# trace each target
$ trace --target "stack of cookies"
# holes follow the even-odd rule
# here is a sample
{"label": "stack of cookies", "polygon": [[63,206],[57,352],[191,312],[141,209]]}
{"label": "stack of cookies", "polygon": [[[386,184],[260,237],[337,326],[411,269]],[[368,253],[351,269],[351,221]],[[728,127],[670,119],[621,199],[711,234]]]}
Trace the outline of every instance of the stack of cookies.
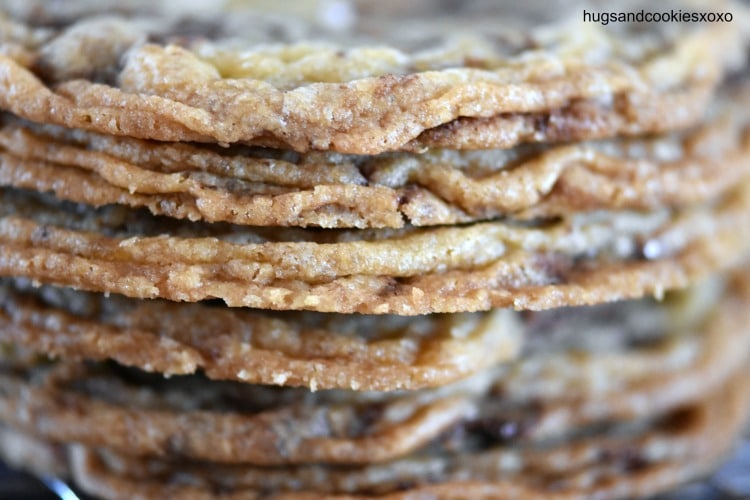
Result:
{"label": "stack of cookies", "polygon": [[[11,1],[0,1],[0,387],[0,452],[9,465],[59,479],[100,498],[225,498],[351,496],[494,498],[651,495],[708,475],[737,443],[750,408],[750,272],[742,263],[750,253],[750,88],[742,75],[750,32],[746,10],[731,2],[675,2],[667,7],[687,13],[731,13],[731,22],[638,23],[581,22],[584,13],[597,11],[589,2],[343,2]],[[652,3],[622,2],[621,12],[648,10]]]}

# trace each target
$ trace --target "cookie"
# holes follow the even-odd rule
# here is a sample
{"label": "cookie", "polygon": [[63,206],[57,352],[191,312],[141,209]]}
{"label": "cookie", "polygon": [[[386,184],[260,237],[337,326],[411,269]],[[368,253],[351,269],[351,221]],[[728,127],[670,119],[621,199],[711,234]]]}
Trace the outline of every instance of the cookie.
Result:
{"label": "cookie", "polygon": [[[352,37],[317,43],[270,43],[279,39],[262,39],[263,30],[255,31],[248,27],[262,22],[262,16],[247,14],[241,33],[251,33],[249,42],[237,39],[240,32],[229,23],[204,22],[181,36],[181,27],[192,24],[179,19],[179,12],[125,19],[93,17],[38,32],[8,17],[3,21],[11,35],[0,55],[0,107],[30,120],[134,137],[173,141],[242,142],[305,151],[313,149],[370,155],[404,148],[423,134],[461,119],[483,119],[515,114],[542,114],[583,101],[636,100],[652,107],[675,90],[714,88],[728,68],[742,64],[745,39],[741,23],[681,23],[668,30],[663,23],[651,23],[648,35],[628,24],[607,28],[595,23],[565,22],[526,35],[530,25],[539,26],[539,17],[523,11],[517,20],[505,8],[502,23],[453,22],[452,34],[462,30],[467,36],[434,43],[444,38],[446,14],[416,30],[409,25],[410,40],[398,40],[405,27],[395,19],[376,17],[351,30]],[[575,138],[602,137],[594,128],[565,132]],[[622,128],[644,132],[661,127],[642,126],[632,116]],[[542,126],[524,140],[548,140]],[[358,38],[373,30],[377,30],[377,45]],[[738,4],[725,5],[740,19],[744,12]],[[540,5],[540,13],[552,17],[546,5]],[[146,43],[150,37],[164,43]],[[428,40],[431,48],[419,50]],[[389,35],[397,39],[389,46]]]}
{"label": "cookie", "polygon": [[744,99],[726,98],[722,104],[730,110],[693,131],[657,137],[473,152],[437,150],[419,154],[390,154],[363,156],[317,153],[296,155],[281,151],[243,148],[228,151],[177,143],[158,143],[54,127],[39,127],[7,117],[0,131],[0,184],[40,191],[52,191],[58,198],[100,206],[115,203],[148,208],[153,214],[212,222],[223,221],[242,225],[346,227],[396,227],[462,223],[505,216],[550,218],[582,211],[624,209],[645,210],[696,203],[714,197],[750,174],[746,159],[750,151],[750,135],[746,131]]}
{"label": "cookie", "polygon": [[518,356],[522,348],[525,329],[518,314],[505,310],[477,313],[412,317],[347,315],[287,312],[283,315],[199,304],[176,304],[163,301],[142,301],[48,287],[22,292],[6,281],[0,288],[0,340],[65,359],[115,360],[122,364],[169,375],[190,374],[200,370],[212,379],[236,380],[240,382],[310,387],[314,389],[343,388],[384,391],[438,386],[452,382]]}
{"label": "cookie", "polygon": [[499,221],[459,227],[370,231],[258,230],[163,221],[144,214],[128,214],[120,209],[96,210],[62,204],[47,197],[6,190],[0,209],[0,274],[134,297],[192,301],[220,298],[229,305],[273,309],[302,309],[326,312],[415,315],[433,312],[477,311],[499,306],[520,309],[545,309],[567,305],[583,305],[653,294],[685,286],[740,259],[750,239],[744,234],[750,198],[746,184],[739,185],[719,201],[676,212],[583,214],[541,225],[510,221]]}
{"label": "cookie", "polygon": [[[374,497],[401,498],[415,495],[456,496],[530,497],[561,498],[595,494],[617,498],[649,496],[706,474],[728,452],[741,429],[750,403],[750,392],[746,371],[729,378],[725,386],[705,400],[687,404],[676,410],[632,424],[590,431],[540,446],[515,448],[507,446],[485,449],[486,442],[451,453],[411,457],[384,463],[361,466],[332,467],[321,464],[297,466],[259,467],[135,457],[109,450],[89,448],[79,444],[71,446],[67,463],[70,475],[85,492],[104,498],[189,496],[193,498],[244,498],[270,494],[280,498],[309,498],[322,495],[361,498]],[[32,436],[24,441],[37,449],[54,453],[58,449]],[[51,461],[43,455],[25,453],[30,462],[25,466],[40,469],[39,458],[47,466]],[[0,439],[3,455],[8,454],[7,440]],[[22,433],[18,433],[15,442],[23,442]]]}
{"label": "cookie", "polygon": [[[578,429],[649,418],[709,395],[745,363],[750,343],[744,312],[747,289],[733,289],[717,307],[674,331],[664,331],[644,339],[652,318],[660,313],[655,305],[631,305],[629,329],[624,322],[609,332],[594,320],[601,310],[591,310],[591,328],[559,340],[556,351],[548,341],[541,352],[529,351],[522,359],[501,364],[460,382],[433,389],[402,392],[310,391],[211,381],[200,376],[164,378],[110,365],[87,365],[68,362],[35,364],[24,369],[15,364],[2,375],[4,391],[0,401],[0,420],[55,441],[71,441],[117,449],[123,453],[199,459],[228,463],[253,463],[267,465],[320,462],[348,465],[392,460],[408,453],[449,453],[454,446],[445,434],[467,435],[468,444],[485,434],[502,443],[543,443],[566,436]],[[538,335],[544,335],[550,319],[565,328],[565,318],[537,318]]]}

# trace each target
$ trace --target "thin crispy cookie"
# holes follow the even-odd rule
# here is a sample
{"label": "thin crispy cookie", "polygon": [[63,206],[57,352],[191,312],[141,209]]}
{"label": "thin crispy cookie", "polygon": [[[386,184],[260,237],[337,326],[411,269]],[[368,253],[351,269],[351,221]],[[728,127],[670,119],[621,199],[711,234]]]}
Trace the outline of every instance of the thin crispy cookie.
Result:
{"label": "thin crispy cookie", "polygon": [[[687,88],[709,90],[720,82],[726,68],[741,63],[744,44],[740,5],[727,4],[739,19],[732,23],[680,23],[683,30],[658,32],[650,39],[638,31],[606,29],[595,23],[565,24],[531,35],[532,41],[518,35],[518,27],[470,40],[448,42],[443,49],[404,52],[390,47],[299,43],[260,46],[255,42],[194,41],[179,36],[179,24],[162,17],[132,21],[95,18],[82,20],[51,35],[41,45],[30,35],[8,43],[0,58],[0,107],[30,120],[135,137],[174,141],[246,142],[305,151],[312,149],[371,154],[403,148],[425,133],[460,119],[500,119],[520,113],[541,116],[579,101],[639,100],[654,109],[662,98]],[[568,128],[562,133],[579,137],[602,136],[602,129],[574,130]],[[672,113],[676,123],[692,123],[700,114]],[[534,132],[516,140],[549,140],[540,126]],[[622,128],[654,130],[654,124],[638,127],[638,119],[629,118]],[[142,43],[155,33],[166,43]],[[445,34],[446,26],[438,23],[432,33]],[[167,42],[182,41],[185,47]],[[23,66],[33,60],[33,68]]]}
{"label": "thin crispy cookie", "polygon": [[712,198],[750,173],[750,135],[744,132],[743,107],[735,104],[733,111],[690,133],[647,139],[582,144],[521,150],[476,152],[435,151],[419,155],[393,154],[365,157],[330,154],[287,155],[261,150],[241,151],[231,154],[184,144],[161,144],[52,127],[42,128],[8,119],[0,131],[0,184],[54,193],[59,198],[98,206],[118,202],[133,207],[146,206],[154,214],[212,222],[222,221],[246,225],[346,227],[401,227],[406,223],[418,225],[452,224],[512,214],[517,217],[551,217],[598,209],[650,209],[694,203]]}
{"label": "thin crispy cookie", "polygon": [[517,314],[501,310],[484,313],[427,316],[412,318],[307,314],[288,314],[276,317],[262,312],[159,301],[141,301],[62,290],[43,289],[38,298],[19,292],[6,282],[0,288],[0,339],[67,360],[82,359],[113,359],[122,364],[169,375],[188,374],[201,370],[210,378],[289,386],[305,385],[314,389],[347,388],[355,390],[382,390],[413,389],[443,385],[478,372],[500,362],[513,359],[521,352],[523,327]]}
{"label": "thin crispy cookie", "polygon": [[[747,416],[750,405],[750,391],[746,370],[726,379],[724,387],[703,401],[695,402],[659,418],[642,421],[628,427],[612,428],[540,447],[505,447],[429,457],[416,456],[387,463],[360,467],[332,467],[321,465],[270,468],[241,465],[232,466],[203,462],[173,462],[166,460],[136,458],[107,450],[73,445],[68,463],[73,478],[86,492],[105,498],[129,498],[136,497],[245,498],[271,494],[276,498],[313,498],[323,495],[339,498],[411,498],[415,495],[490,497],[496,498],[515,497],[573,498],[596,495],[627,498],[649,496],[705,475],[715,467],[732,446]],[[33,437],[30,442],[38,449],[45,443]]]}
{"label": "thin crispy cookie", "polygon": [[[255,242],[264,235],[278,241],[240,244],[209,237],[143,236],[143,226],[155,231],[175,225],[145,217],[135,218],[131,230],[107,228],[109,212],[70,208],[64,212],[59,205],[39,206],[30,195],[4,191],[0,229],[0,274],[90,290],[117,293],[138,298],[165,298],[184,302],[221,297],[228,305],[273,309],[302,309],[327,312],[416,315],[425,313],[486,310],[492,308],[545,309],[567,305],[582,305],[662,293],[666,289],[681,288],[740,259],[750,240],[746,220],[750,207],[750,188],[743,183],[719,202],[672,214],[637,215],[632,214],[582,215],[537,228],[511,222],[496,222],[457,227],[359,232],[274,231],[226,229],[228,238]],[[195,234],[217,230],[199,225],[182,228]],[[16,215],[33,211],[33,219]],[[278,242],[279,237],[294,239]],[[116,236],[104,236],[102,230]]]}
{"label": "thin crispy cookie", "polygon": [[[535,354],[454,385],[420,392],[382,394],[335,391],[304,395],[304,391],[229,384],[199,379],[162,379],[73,364],[31,368],[28,381],[9,372],[2,376],[4,393],[0,401],[0,416],[4,422],[57,441],[74,441],[118,449],[126,453],[195,458],[230,463],[246,462],[270,465],[315,462],[346,464],[380,462],[418,451],[432,442],[432,452],[452,453],[456,444],[438,439],[447,435],[489,436],[502,442],[542,443],[596,423],[649,418],[710,394],[731,374],[743,366],[747,358],[750,336],[745,320],[747,290],[735,290],[714,312],[677,335],[667,336],[649,346],[614,346],[605,351],[594,349],[588,356],[574,350],[545,355]],[[586,338],[595,345],[598,330],[594,325]]]}

